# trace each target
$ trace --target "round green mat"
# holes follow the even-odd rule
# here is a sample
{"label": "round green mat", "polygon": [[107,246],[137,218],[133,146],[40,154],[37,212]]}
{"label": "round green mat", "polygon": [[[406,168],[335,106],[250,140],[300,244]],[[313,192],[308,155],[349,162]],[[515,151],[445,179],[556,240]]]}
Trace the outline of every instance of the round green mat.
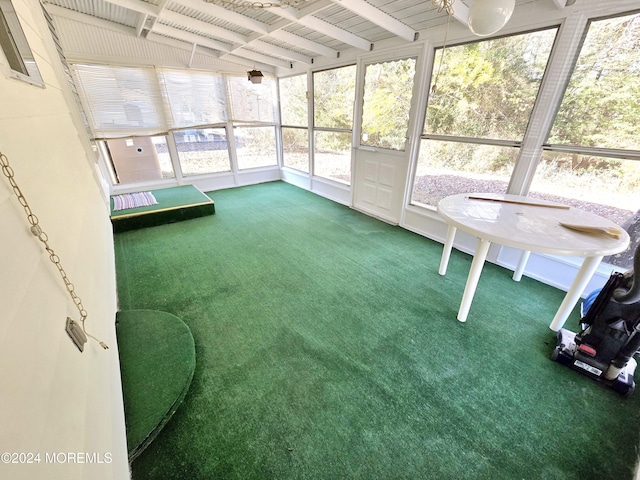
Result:
{"label": "round green mat", "polygon": [[195,345],[190,329],[180,318],[165,312],[149,310],[118,311],[116,318],[116,332],[118,343],[124,404],[127,442],[130,462],[134,459],[151,443],[175,412],[185,397],[191,382],[195,367]]}

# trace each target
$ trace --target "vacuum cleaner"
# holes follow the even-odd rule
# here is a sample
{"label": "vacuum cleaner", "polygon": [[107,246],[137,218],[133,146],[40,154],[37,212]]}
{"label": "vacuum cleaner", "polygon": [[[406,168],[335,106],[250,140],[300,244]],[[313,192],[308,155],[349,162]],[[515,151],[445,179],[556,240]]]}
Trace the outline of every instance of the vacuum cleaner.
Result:
{"label": "vacuum cleaner", "polygon": [[634,254],[633,268],[625,273],[614,272],[600,291],[593,292],[597,295],[586,309],[584,302],[580,321],[581,331],[577,333],[562,328],[557,334],[557,344],[551,356],[552,360],[568,366],[604,384],[621,394],[627,396],[631,394],[635,388],[634,375],[637,364],[634,356],[640,348],[640,243]]}

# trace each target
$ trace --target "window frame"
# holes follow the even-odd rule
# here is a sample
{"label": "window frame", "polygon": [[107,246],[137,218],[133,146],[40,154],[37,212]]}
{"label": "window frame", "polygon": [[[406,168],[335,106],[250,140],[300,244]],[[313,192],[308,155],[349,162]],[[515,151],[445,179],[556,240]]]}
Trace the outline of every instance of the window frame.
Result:
{"label": "window frame", "polygon": [[[310,138],[310,130],[309,125],[311,121],[310,117],[310,113],[312,109],[310,105],[311,101],[310,99],[312,90],[309,86],[309,76],[306,72],[284,77],[277,78],[278,112],[279,124],[277,129],[277,133],[281,147],[281,156],[282,168],[291,169],[306,175],[311,174],[312,164],[311,154],[312,142]],[[305,99],[306,119],[304,126],[290,123],[285,123],[283,120],[282,93],[282,80],[299,77],[304,80],[306,91]],[[307,145],[306,143],[307,150],[306,169],[298,168],[297,166],[287,165],[287,152],[285,152],[285,130],[302,131],[306,132]]]}
{"label": "window frame", "polygon": [[[356,104],[358,97],[358,66],[357,62],[350,62],[350,63],[338,65],[313,71],[311,73],[310,116],[311,126],[309,147],[311,156],[310,173],[313,177],[328,181],[351,186],[351,180],[346,181],[320,175],[316,174],[316,133],[341,133],[351,135],[351,146],[350,151],[353,151],[354,140],[353,140],[356,121]],[[350,128],[316,126],[316,115],[315,100],[316,88],[315,75],[319,73],[351,67],[355,68],[354,75],[354,95]],[[349,172],[351,178],[352,169],[350,165]]]}
{"label": "window frame", "polygon": [[[6,60],[6,66],[9,71],[9,76],[27,83],[44,88],[44,82],[36,61],[35,56],[29,45],[21,21],[13,4],[12,0],[0,0],[0,49],[3,53]],[[31,69],[27,68],[27,61],[34,66]]]}
{"label": "window frame", "polygon": [[[555,22],[539,27],[505,34],[488,37],[475,38],[447,44],[435,44],[429,50],[427,65],[428,69],[425,90],[425,98],[422,103],[420,112],[422,119],[417,140],[416,152],[413,159],[411,178],[407,185],[407,203],[405,207],[432,212],[437,211],[437,206],[424,204],[413,200],[415,183],[420,153],[420,143],[424,140],[504,147],[518,149],[518,154],[510,176],[506,191],[512,194],[512,185],[521,160],[521,155],[529,133],[531,122],[540,101],[540,94],[543,88],[560,34],[562,25]],[[554,38],[531,108],[528,119],[521,138],[516,140],[507,140],[492,138],[439,134],[425,132],[430,98],[430,93],[434,79],[436,79],[438,64],[436,57],[437,51],[481,42],[498,40],[503,38],[529,34],[556,29]]]}
{"label": "window frame", "polygon": [[[420,53],[417,49],[412,48],[404,55],[399,56],[379,55],[372,57],[363,59],[359,66],[361,70],[361,87],[355,87],[362,90],[362,94],[354,115],[357,121],[354,129],[357,136],[357,143],[360,147],[371,148],[378,150],[385,150],[401,154],[407,152],[410,148],[411,129],[414,115],[415,115],[416,97],[418,94],[418,78],[420,71]],[[404,138],[401,149],[372,143],[362,137],[365,135],[363,125],[367,103],[367,69],[375,65],[395,63],[409,60],[413,61],[413,76],[411,82],[411,90],[409,98],[409,109],[407,113],[407,119],[404,134]]]}
{"label": "window frame", "polygon": [[610,19],[640,14],[640,8],[635,10],[608,15],[589,18],[586,23],[579,45],[575,51],[575,56],[571,65],[570,72],[565,81],[562,90],[562,94],[553,113],[553,120],[550,124],[548,130],[545,135],[541,150],[545,151],[565,153],[572,153],[580,155],[587,155],[626,160],[636,160],[640,161],[640,150],[597,147],[593,147],[578,145],[551,143],[549,141],[555,122],[570,84],[591,26],[594,22],[603,21]]}

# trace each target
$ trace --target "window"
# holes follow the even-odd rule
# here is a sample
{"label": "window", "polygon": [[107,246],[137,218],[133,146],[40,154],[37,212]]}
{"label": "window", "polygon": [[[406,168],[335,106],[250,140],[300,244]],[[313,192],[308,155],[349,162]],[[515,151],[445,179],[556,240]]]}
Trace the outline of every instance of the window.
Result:
{"label": "window", "polygon": [[281,115],[281,126],[283,150],[283,166],[292,168],[309,173],[309,144],[308,119],[307,78],[305,74],[292,77],[284,78],[279,80]]}
{"label": "window", "polygon": [[168,150],[165,136],[154,136],[152,137],[139,137],[116,139],[101,142],[105,158],[109,158],[113,184],[123,184],[158,180],[175,177]]}
{"label": "window", "polygon": [[173,135],[177,150],[182,174],[186,176],[226,172],[231,170],[228,144],[225,127],[212,128],[191,129],[174,131]]}
{"label": "window", "polygon": [[548,140],[551,145],[568,145],[640,151],[640,137],[638,133],[638,119],[640,112],[640,13],[621,17],[595,21],[590,25],[578,59]]}
{"label": "window", "polygon": [[298,75],[293,77],[283,78],[279,80],[281,115],[281,125],[304,127],[308,125],[307,79],[306,75]]}
{"label": "window", "polygon": [[282,126],[282,133],[283,166],[309,173],[309,134],[307,128],[291,127],[286,127]]}
{"label": "window", "polygon": [[317,130],[314,134],[314,174],[321,177],[335,180],[349,184],[351,176],[351,148],[352,136],[351,132],[334,132]]}
{"label": "window", "polygon": [[231,113],[233,121],[249,122],[264,122],[274,124],[275,120],[275,87],[273,78],[265,74],[261,84],[254,84],[247,80],[247,75],[235,76],[229,75],[227,78],[227,87],[231,105]]}
{"label": "window", "polygon": [[239,76],[229,75],[227,79],[227,89],[231,105],[231,114],[233,125],[237,164],[239,170],[278,165],[276,146],[275,112],[276,100],[275,80],[270,76],[264,76],[261,84],[254,84],[247,80],[246,75]]}
{"label": "window", "polygon": [[120,137],[124,134],[133,134],[146,135],[166,131],[167,126],[164,114],[157,76],[154,68],[128,67],[116,67],[85,65],[73,65],[74,79],[78,85],[83,105],[94,136],[98,138]]}
{"label": "window", "polygon": [[36,64],[34,56],[29,46],[15,10],[10,0],[0,0],[0,46],[4,53],[10,68],[14,76],[22,80],[42,86],[43,81]]}
{"label": "window", "polygon": [[412,202],[416,204],[434,206],[444,197],[459,193],[488,192],[505,194],[511,173],[519,152],[518,148],[492,145],[486,145],[458,142],[428,140],[422,139],[420,145],[420,151],[414,180]]}
{"label": "window", "polygon": [[436,206],[438,201],[445,196],[457,193],[482,191],[505,193],[515,164],[556,34],[557,28],[544,30],[438,49],[434,60],[431,91],[428,101],[424,129],[421,139],[419,157],[412,190],[412,204]]}
{"label": "window", "polygon": [[356,65],[313,73],[314,95],[314,150],[313,154],[314,164],[314,175],[336,180],[343,183],[350,183],[351,169],[351,155],[353,120],[353,111],[355,96],[355,85]]}
{"label": "window", "polygon": [[[75,64],[73,68],[73,75],[94,139],[116,139],[128,136],[164,138],[168,131],[175,142],[178,158],[173,160],[173,164],[180,165],[181,174],[186,176],[225,173],[244,169],[277,165],[275,118],[275,80],[267,75],[259,85],[250,83],[244,75],[144,67],[128,67]],[[165,142],[164,150],[169,166],[173,150],[167,151]],[[166,178],[170,169],[161,166],[162,178]],[[114,183],[123,180],[114,172]],[[236,133],[232,140],[229,135],[232,129]],[[159,161],[164,158],[158,149]],[[111,156],[103,155],[109,163]],[[231,163],[237,159],[237,166]]]}
{"label": "window", "polygon": [[277,165],[277,157],[275,137],[275,126],[267,127],[238,127],[234,128],[237,157],[238,169],[243,169],[272,166]]}
{"label": "window", "polygon": [[627,229],[633,239],[629,250],[606,260],[625,269],[632,267],[633,252],[640,239],[640,195],[640,138],[638,134],[638,119],[640,115],[640,14],[598,20],[591,22],[570,80],[549,136],[541,162],[537,169],[530,191],[530,195],[548,198],[551,194],[561,201],[608,218]]}
{"label": "window", "polygon": [[170,126],[177,128],[221,123],[227,121],[225,102],[224,85],[222,75],[214,72],[199,72],[179,70],[161,69],[158,76],[160,83],[165,92],[164,96],[170,113]]}
{"label": "window", "polygon": [[398,150],[404,150],[411,107],[411,102],[416,59],[406,59],[365,65],[365,74],[361,144],[374,147]]}

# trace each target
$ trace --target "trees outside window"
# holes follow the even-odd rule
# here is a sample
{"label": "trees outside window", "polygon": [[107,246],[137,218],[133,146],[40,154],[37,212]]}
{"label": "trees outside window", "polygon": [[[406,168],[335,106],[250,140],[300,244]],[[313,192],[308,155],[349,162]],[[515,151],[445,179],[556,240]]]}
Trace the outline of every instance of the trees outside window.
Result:
{"label": "trees outside window", "polygon": [[279,80],[279,88],[280,96],[283,166],[293,168],[309,174],[309,144],[308,121],[307,75],[296,75],[298,76],[284,78]]}
{"label": "trees outside window", "polygon": [[435,207],[440,199],[450,194],[481,191],[505,193],[518,155],[556,34],[557,28],[543,30],[438,49],[435,55],[431,86],[411,199],[413,204]]}
{"label": "trees outside window", "polygon": [[370,64],[365,66],[365,77],[361,134],[361,145],[397,150],[404,150],[407,137],[408,123],[411,110],[411,104],[416,62],[416,58],[409,58],[400,60]]}
{"label": "trees outside window", "polygon": [[356,65],[313,73],[314,97],[314,170],[312,174],[349,184],[351,177],[351,155],[353,120],[353,110],[355,95]]}
{"label": "trees outside window", "polygon": [[640,113],[640,14],[635,14],[592,21],[589,28],[544,149],[543,157],[537,169],[529,195],[547,197],[552,194],[565,202],[606,217],[624,227],[633,239],[627,251],[606,260],[615,265],[627,268],[632,267],[632,254],[640,239],[640,136],[638,132]]}

